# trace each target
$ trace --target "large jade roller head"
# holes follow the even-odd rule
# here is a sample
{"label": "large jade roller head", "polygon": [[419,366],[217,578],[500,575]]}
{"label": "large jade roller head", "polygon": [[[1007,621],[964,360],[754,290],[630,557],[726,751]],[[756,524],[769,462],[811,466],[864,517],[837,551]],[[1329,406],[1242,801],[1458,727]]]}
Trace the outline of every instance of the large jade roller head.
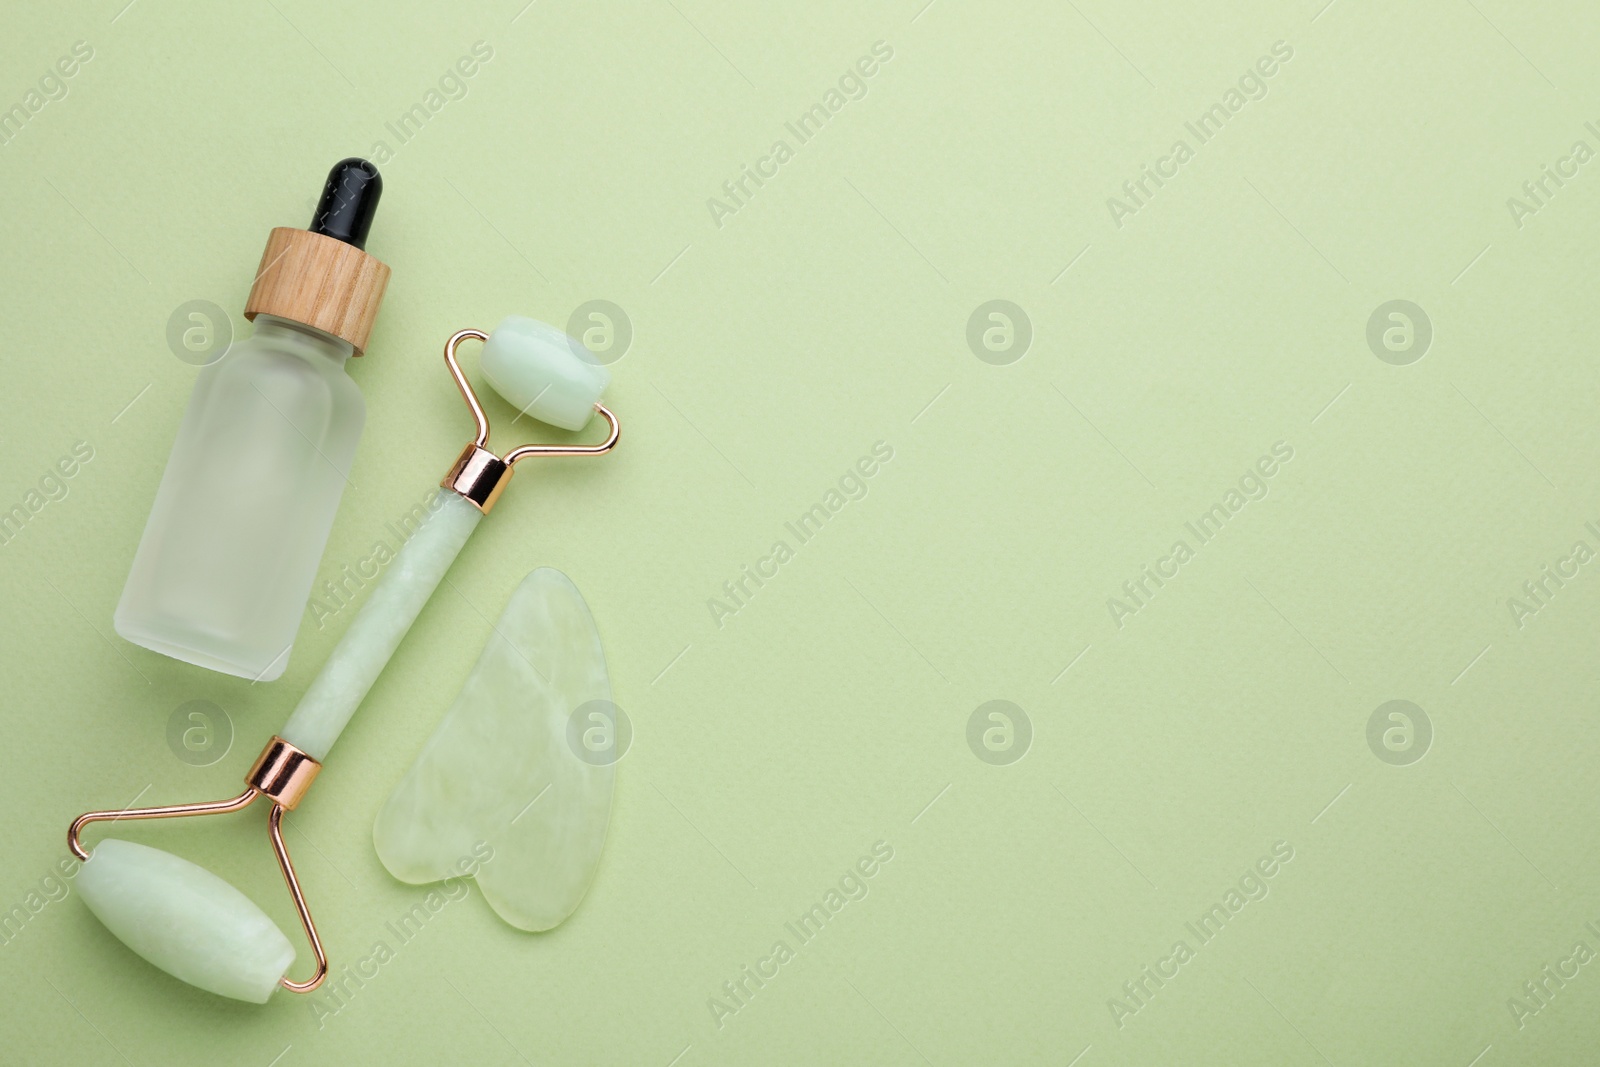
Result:
{"label": "large jade roller head", "polygon": [[[107,928],[147,961],[190,984],[220,995],[263,1004],[279,984],[295,992],[308,992],[320,985],[327,972],[327,959],[303,896],[282,834],[281,817],[297,805],[320,769],[320,763],[277,737],[273,739],[247,774],[245,791],[231,799],[209,803],[86,813],[73,821],[68,834],[69,849],[84,861],[77,884],[83,901]],[[271,844],[318,962],[312,979],[299,984],[284,977],[297,953],[275,922],[243,893],[212,873],[169,852],[117,839],[103,840],[90,854],[80,838],[91,822],[222,814],[242,810],[261,796],[269,801],[268,831]]]}
{"label": "large jade roller head", "polygon": [[[476,433],[439,485],[450,492],[410,538],[362,607],[281,732],[270,741],[245,778],[246,790],[234,798],[208,803],[84,813],[69,827],[68,846],[84,863],[76,881],[84,902],[108,929],[149,962],[192,985],[226,997],[263,1004],[277,987],[308,993],[324,981],[329,964],[284,841],[281,819],[301,801],[327,754],[477,524],[502,493],[517,463],[531,457],[595,455],[609,451],[619,439],[618,419],[599,401],[610,376],[576,340],[545,324],[514,315],[490,333],[463,329],[445,344],[445,362],[476,422]],[[81,836],[90,823],[222,814],[241,810],[259,799],[267,800],[269,839],[317,964],[311,978],[297,982],[286,977],[297,953],[277,924],[248,897],[204,868],[164,851],[121,840],[105,839],[90,852]],[[457,348],[467,339],[483,340],[483,375],[523,414],[567,429],[580,430],[598,413],[610,427],[608,437],[598,446],[526,444],[500,456],[489,450],[489,421],[457,359]]]}

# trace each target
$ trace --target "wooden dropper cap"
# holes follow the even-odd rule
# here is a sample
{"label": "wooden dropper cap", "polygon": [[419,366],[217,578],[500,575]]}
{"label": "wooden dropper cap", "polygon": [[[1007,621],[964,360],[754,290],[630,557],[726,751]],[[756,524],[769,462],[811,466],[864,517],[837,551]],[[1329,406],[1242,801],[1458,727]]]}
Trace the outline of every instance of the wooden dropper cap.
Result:
{"label": "wooden dropper cap", "polygon": [[353,157],[336,164],[330,173],[309,230],[281,227],[272,229],[243,314],[249,321],[264,313],[304,324],[350,342],[357,355],[363,354],[389,279],[390,268],[364,251],[364,245],[382,189],[381,176],[371,162]]}

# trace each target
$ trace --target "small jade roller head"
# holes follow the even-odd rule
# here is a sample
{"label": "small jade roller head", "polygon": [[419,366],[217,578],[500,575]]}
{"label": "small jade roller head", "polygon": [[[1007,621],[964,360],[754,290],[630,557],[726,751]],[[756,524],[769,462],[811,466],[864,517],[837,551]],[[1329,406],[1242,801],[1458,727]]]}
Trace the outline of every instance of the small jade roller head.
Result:
{"label": "small jade roller head", "polygon": [[[611,375],[580,342],[550,325],[523,316],[508,316],[489,335],[477,330],[461,330],[450,338],[444,349],[447,364],[478,425],[475,440],[460,455],[440,483],[487,514],[503,490],[517,461],[532,456],[572,456],[601,454],[616,445],[619,433],[617,419],[600,400]],[[491,385],[521,413],[566,430],[582,430],[597,413],[610,425],[610,436],[598,446],[523,445],[500,457],[488,449],[489,421],[456,358],[458,344],[469,339],[484,341],[480,368]]]}
{"label": "small jade roller head", "polygon": [[481,371],[500,395],[526,415],[566,430],[581,430],[596,413],[596,406],[610,381],[610,374],[580,342],[553,326],[531,318],[516,315],[506,317],[487,338],[480,357]]}

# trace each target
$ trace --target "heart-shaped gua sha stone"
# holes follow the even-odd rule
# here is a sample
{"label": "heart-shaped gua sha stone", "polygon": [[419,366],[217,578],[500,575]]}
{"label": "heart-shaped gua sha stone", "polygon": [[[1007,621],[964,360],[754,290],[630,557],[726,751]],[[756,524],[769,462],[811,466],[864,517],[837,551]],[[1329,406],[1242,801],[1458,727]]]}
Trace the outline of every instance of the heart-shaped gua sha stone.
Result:
{"label": "heart-shaped gua sha stone", "polygon": [[384,866],[400,881],[425,885],[473,868],[483,896],[499,916],[516,928],[538,932],[555,927],[575,910],[595,876],[609,823],[614,783],[614,760],[570,740],[583,735],[570,725],[580,707],[616,719],[603,652],[593,618],[575,585],[558,570],[543,567],[530,573],[514,592],[483,652],[449,711],[376,818],[373,843]]}

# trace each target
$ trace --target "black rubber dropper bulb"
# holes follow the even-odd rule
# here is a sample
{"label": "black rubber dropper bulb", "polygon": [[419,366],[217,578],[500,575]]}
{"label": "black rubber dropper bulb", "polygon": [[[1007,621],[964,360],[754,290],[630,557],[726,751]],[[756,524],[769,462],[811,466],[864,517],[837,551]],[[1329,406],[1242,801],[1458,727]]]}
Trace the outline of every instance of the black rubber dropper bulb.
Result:
{"label": "black rubber dropper bulb", "polygon": [[308,229],[312,232],[337,239],[364,250],[365,243],[382,190],[382,179],[376,167],[368,161],[355,156],[339,161],[330,171],[311,223]]}

